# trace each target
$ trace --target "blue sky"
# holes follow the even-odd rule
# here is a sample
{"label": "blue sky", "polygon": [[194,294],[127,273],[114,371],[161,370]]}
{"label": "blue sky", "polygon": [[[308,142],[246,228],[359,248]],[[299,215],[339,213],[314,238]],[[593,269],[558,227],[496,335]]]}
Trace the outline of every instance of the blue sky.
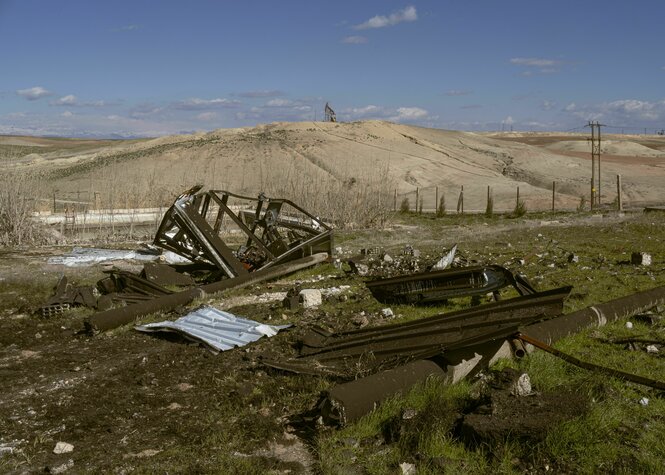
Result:
{"label": "blue sky", "polygon": [[278,121],[320,120],[327,100],[342,121],[377,119],[448,129],[473,130],[571,130],[594,120],[633,132],[646,128],[652,132],[665,128],[665,1],[483,1],[297,1],[49,0],[0,0],[0,133],[77,136],[147,136],[245,126]]}

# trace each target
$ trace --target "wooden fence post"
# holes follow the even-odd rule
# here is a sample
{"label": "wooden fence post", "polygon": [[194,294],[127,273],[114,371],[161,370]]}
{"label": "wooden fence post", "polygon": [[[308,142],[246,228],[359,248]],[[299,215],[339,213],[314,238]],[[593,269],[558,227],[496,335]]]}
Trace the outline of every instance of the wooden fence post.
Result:
{"label": "wooden fence post", "polygon": [[435,215],[438,214],[439,206],[439,197],[438,186],[436,186],[435,189],[435,208],[434,206],[435,211]]}
{"label": "wooden fence post", "polygon": [[415,207],[416,213],[420,213],[422,210],[419,211],[419,187],[417,187],[416,190],[416,200]]}
{"label": "wooden fence post", "polygon": [[394,192],[394,212],[396,212],[397,208],[397,189],[395,189]]}
{"label": "wooden fence post", "polygon": [[556,183],[554,180],[552,183],[552,212],[556,211],[555,210],[555,197]]}
{"label": "wooden fence post", "polygon": [[617,175],[617,190],[618,206],[618,210],[619,212],[623,211],[622,194],[621,174]]}

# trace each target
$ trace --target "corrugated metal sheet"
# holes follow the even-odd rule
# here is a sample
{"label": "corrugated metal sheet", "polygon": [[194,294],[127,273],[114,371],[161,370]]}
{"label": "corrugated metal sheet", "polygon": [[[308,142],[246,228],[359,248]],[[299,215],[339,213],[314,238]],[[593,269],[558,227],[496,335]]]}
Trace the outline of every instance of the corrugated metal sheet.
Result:
{"label": "corrugated metal sheet", "polygon": [[138,326],[134,329],[145,332],[172,331],[180,333],[188,338],[205,343],[216,352],[223,351],[242,346],[257,340],[264,336],[271,337],[281,330],[289,327],[292,325],[269,325],[238,317],[230,313],[210,307],[202,307],[175,321],[166,321]]}

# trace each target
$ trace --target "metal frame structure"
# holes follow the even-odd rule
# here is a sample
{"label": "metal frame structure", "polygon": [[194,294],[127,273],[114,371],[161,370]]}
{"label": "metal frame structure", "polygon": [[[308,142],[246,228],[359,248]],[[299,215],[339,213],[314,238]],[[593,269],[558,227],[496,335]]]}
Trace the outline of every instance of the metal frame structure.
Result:
{"label": "metal frame structure", "polygon": [[[202,186],[197,186],[179,196],[166,213],[155,236],[155,245],[174,252],[195,262],[204,262],[214,265],[230,278],[241,276],[250,272],[322,252],[332,253],[333,241],[333,231],[331,227],[290,200],[269,198],[262,193],[256,198],[241,195],[222,190],[200,191]],[[220,236],[229,231],[231,223],[245,235],[247,241],[234,252]],[[240,206],[232,204],[231,200],[243,202]]]}

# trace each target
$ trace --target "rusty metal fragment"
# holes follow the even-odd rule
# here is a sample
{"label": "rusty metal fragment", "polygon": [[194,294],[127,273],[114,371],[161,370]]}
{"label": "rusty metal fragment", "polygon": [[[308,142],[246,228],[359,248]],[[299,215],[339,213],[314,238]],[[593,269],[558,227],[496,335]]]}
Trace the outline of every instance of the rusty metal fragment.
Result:
{"label": "rusty metal fragment", "polygon": [[111,309],[97,313],[88,319],[86,326],[89,332],[109,330],[134,321],[138,317],[161,311],[168,311],[182,305],[186,305],[196,298],[233,288],[238,288],[255,283],[280,277],[317,264],[326,260],[328,256],[325,252],[288,262],[233,278],[174,293],[123,307]]}
{"label": "rusty metal fragment", "polygon": [[331,334],[320,330],[311,332],[303,338],[300,358],[284,361],[266,361],[267,366],[293,371],[308,373],[329,373],[348,374],[348,370],[362,365],[366,370],[393,367],[408,361],[432,357],[445,352],[508,337],[516,332],[518,328],[537,321],[560,314],[563,309],[563,300],[569,295],[571,287],[564,287],[559,289],[488,304],[465,310],[443,314],[408,322],[361,329],[337,334]]}
{"label": "rusty metal fragment", "polygon": [[[221,190],[200,191],[200,185],[182,194],[167,211],[154,239],[156,245],[185,257],[194,262],[203,262],[213,264],[229,278],[233,278],[278,264],[321,252],[332,253],[332,229],[322,221],[289,200],[270,198],[261,193],[257,198],[244,196]],[[234,234],[244,237],[245,243],[234,252],[221,237]]]}
{"label": "rusty metal fragment", "polygon": [[423,272],[409,275],[371,281],[365,284],[376,299],[383,303],[398,303],[419,304],[436,302],[456,297],[479,295],[498,290],[509,285],[514,286],[521,295],[532,294],[536,291],[523,276],[514,276],[509,270],[497,265],[491,265]]}
{"label": "rusty metal fragment", "polygon": [[531,337],[523,333],[519,333],[519,339],[538,348],[562,359],[567,362],[576,366],[589,370],[602,373],[614,377],[635,383],[661,390],[665,390],[665,382],[659,381],[607,367],[598,365],[580,360],[549,345],[541,341]]}

